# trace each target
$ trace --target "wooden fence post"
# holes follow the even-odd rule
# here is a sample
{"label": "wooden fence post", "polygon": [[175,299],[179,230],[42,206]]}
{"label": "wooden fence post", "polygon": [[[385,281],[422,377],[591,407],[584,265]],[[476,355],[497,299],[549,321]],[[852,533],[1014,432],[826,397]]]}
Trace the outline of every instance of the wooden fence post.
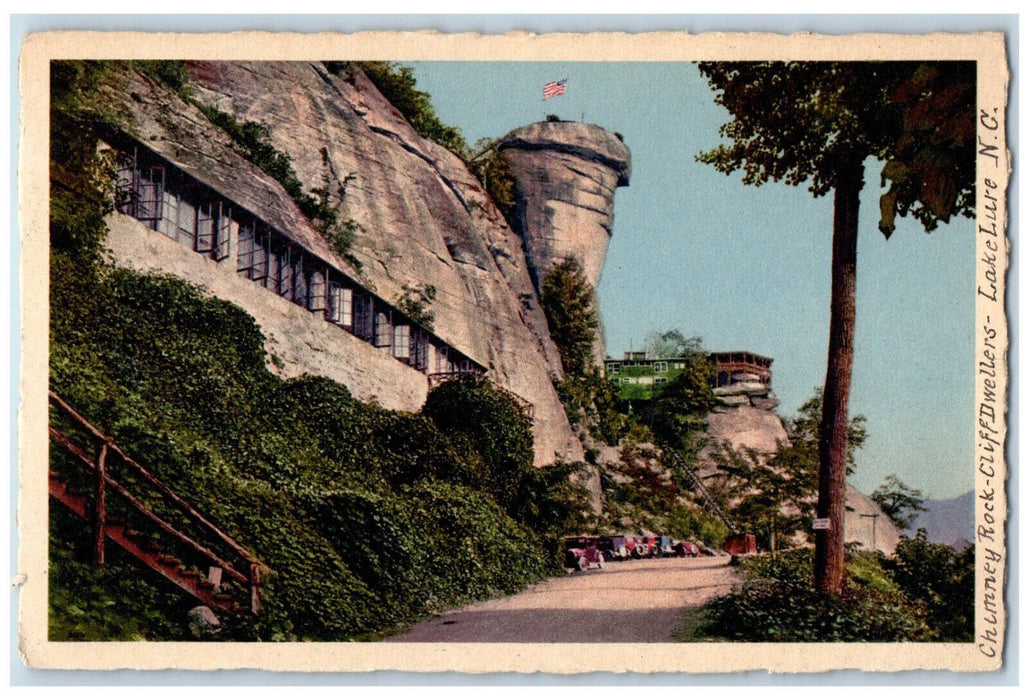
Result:
{"label": "wooden fence post", "polygon": [[107,442],[102,442],[97,459],[97,478],[94,509],[95,517],[94,529],[95,533],[95,557],[97,566],[101,568],[105,566],[106,509],[106,460],[108,447]]}
{"label": "wooden fence post", "polygon": [[251,563],[250,568],[251,596],[251,612],[255,615],[259,614],[260,606],[260,595],[261,573],[260,566],[255,563]]}

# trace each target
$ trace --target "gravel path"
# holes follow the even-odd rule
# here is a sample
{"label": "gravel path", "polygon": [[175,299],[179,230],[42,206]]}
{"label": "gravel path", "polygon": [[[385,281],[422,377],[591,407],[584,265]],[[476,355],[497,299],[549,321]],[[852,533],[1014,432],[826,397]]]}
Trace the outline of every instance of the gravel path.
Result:
{"label": "gravel path", "polygon": [[603,570],[594,569],[548,579],[514,596],[492,600],[445,613],[436,618],[416,625],[402,634],[383,641],[389,642],[535,642],[539,643],[640,642],[669,642],[682,609],[697,606],[729,592],[736,579],[736,570],[728,566],[730,557],[701,557],[695,558],[657,559],[607,563]]}

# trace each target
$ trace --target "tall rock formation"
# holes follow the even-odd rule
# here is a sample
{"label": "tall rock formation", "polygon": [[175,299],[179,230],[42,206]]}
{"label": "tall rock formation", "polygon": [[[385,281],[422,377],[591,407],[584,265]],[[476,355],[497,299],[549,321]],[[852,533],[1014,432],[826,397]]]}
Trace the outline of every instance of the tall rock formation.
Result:
{"label": "tall rock formation", "polygon": [[516,203],[513,218],[514,229],[522,237],[537,287],[549,268],[567,257],[575,258],[582,264],[588,280],[595,289],[598,284],[613,226],[614,191],[618,187],[628,185],[631,172],[631,155],[620,137],[595,125],[577,122],[548,121],[533,124],[510,132],[498,144],[497,149],[508,164],[514,178]]}
{"label": "tall rock formation", "polygon": [[[125,67],[123,79],[105,87],[106,99],[127,134],[183,172],[272,223],[300,236],[302,245],[391,304],[425,285],[435,286],[433,333],[485,368],[490,379],[534,406],[535,463],[583,459],[583,450],[568,421],[551,379],[562,376],[561,363],[539,306],[521,238],[511,230],[480,183],[455,154],[420,136],[358,68],[335,74],[320,62],[236,62],[200,61],[189,63],[191,103],[147,76]],[[131,223],[120,222],[109,242],[116,261],[142,269],[170,269],[252,310],[268,337],[276,371],[290,376],[309,371],[339,379],[359,398],[379,400],[384,406],[417,410],[428,388],[428,377],[369,344],[357,342],[332,324],[317,325],[309,311],[279,301],[235,274],[235,258],[193,264],[156,232],[142,243]],[[627,150],[612,135],[587,125],[546,125],[528,130],[525,151],[544,172],[579,171],[578,181],[564,176],[560,198],[550,195],[556,228],[586,242],[589,230],[606,244],[611,218],[610,190],[628,178]],[[288,156],[304,191],[322,197],[353,230],[352,253],[356,266],[332,249],[276,182],[240,156],[240,150],[195,104],[225,113],[238,123],[262,124],[273,147]],[[588,266],[598,277],[604,248],[589,255]]]}
{"label": "tall rock formation", "polygon": [[[592,124],[563,121],[546,121],[513,130],[499,141],[497,150],[506,163],[514,180],[515,207],[512,216],[512,225],[523,241],[537,292],[549,268],[567,258],[577,259],[583,267],[587,280],[594,290],[598,285],[613,227],[614,192],[617,187],[628,186],[631,172],[631,156],[621,137]],[[600,366],[606,355],[602,329],[598,331],[593,350],[594,360]]]}

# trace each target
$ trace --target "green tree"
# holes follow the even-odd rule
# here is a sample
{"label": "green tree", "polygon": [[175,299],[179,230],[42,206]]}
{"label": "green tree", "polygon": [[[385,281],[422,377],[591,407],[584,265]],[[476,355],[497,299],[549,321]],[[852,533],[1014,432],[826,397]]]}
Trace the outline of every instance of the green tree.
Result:
{"label": "green tree", "polygon": [[706,426],[706,418],[714,401],[712,386],[713,367],[705,351],[700,350],[698,340],[698,348],[682,356],[685,361],[682,369],[657,391],[647,410],[649,425],[660,442],[677,450],[690,461],[694,460],[702,445],[701,439]]}
{"label": "green tree", "polygon": [[593,291],[578,260],[570,257],[552,267],[544,276],[540,291],[540,304],[546,316],[551,336],[558,348],[565,373],[575,376],[583,376],[593,363],[593,348],[599,323]]}
{"label": "green tree", "polygon": [[895,475],[890,475],[884,481],[871,495],[871,498],[900,529],[904,530],[910,527],[913,519],[917,513],[926,510],[922,491],[907,486]]}
{"label": "green tree", "polygon": [[974,638],[975,547],[968,546],[959,551],[952,547],[928,542],[925,530],[920,528],[914,537],[902,537],[898,544],[894,559],[885,561],[885,568],[909,598],[923,603],[926,607],[928,620],[940,641],[969,642]]}
{"label": "green tree", "polygon": [[702,340],[698,337],[686,337],[680,329],[674,329],[663,332],[654,332],[647,335],[644,344],[644,349],[651,358],[673,358],[686,357],[692,353],[700,351]]}
{"label": "green tree", "polygon": [[831,316],[819,453],[820,468],[818,514],[836,524],[816,536],[815,580],[820,591],[839,592],[844,578],[843,528],[849,397],[853,362],[859,196],[864,184],[864,163],[870,157],[882,162],[881,182],[891,187],[880,199],[880,230],[888,237],[894,230],[895,216],[911,214],[929,231],[956,214],[971,216],[974,210],[975,106],[975,64],[971,62],[769,62],[740,63],[700,63],[700,70],[716,93],[715,102],[727,109],[733,118],[719,129],[728,142],[697,156],[726,174],[742,170],[744,184],[760,185],[771,180],[793,185],[810,182],[809,190],[816,198],[834,192]]}

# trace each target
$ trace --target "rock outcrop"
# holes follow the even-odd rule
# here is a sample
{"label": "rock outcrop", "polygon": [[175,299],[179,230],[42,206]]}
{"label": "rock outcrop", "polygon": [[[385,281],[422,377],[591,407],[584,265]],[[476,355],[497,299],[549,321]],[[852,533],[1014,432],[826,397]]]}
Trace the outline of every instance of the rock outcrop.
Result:
{"label": "rock outcrop", "polygon": [[613,226],[614,191],[618,186],[628,186],[631,172],[631,160],[629,150],[618,136],[595,125],[578,122],[548,121],[534,124],[509,132],[498,144],[497,149],[507,163],[514,178],[516,203],[512,224],[523,240],[537,286],[552,265],[570,257],[580,262],[591,285],[597,288]]}
{"label": "rock outcrop", "polygon": [[[737,451],[749,449],[765,455],[775,452],[780,444],[789,444],[789,437],[782,420],[774,411],[779,403],[769,385],[756,381],[743,381],[732,385],[714,389],[716,404],[709,416],[706,434],[708,442],[700,457],[701,475],[708,476],[716,471],[715,457],[721,446],[726,445]],[[876,504],[848,483],[846,488],[844,534],[845,542],[852,543],[859,549],[880,551],[888,555],[892,555],[902,533]]]}
{"label": "rock outcrop", "polygon": [[[422,138],[358,69],[336,76],[320,62],[189,62],[192,100],[232,116],[237,123],[254,122],[265,126],[272,146],[288,155],[305,193],[321,193],[355,233],[351,252],[357,267],[331,249],[292,203],[277,201],[277,218],[293,220],[316,252],[385,300],[398,300],[410,289],[434,285],[437,295],[431,307],[435,334],[486,368],[491,380],[534,405],[535,463],[583,459],[583,450],[565,415],[551,379],[562,374],[560,359],[539,304],[520,236],[511,230],[477,179],[457,156],[435,143]],[[222,176],[239,188],[249,181],[259,182],[275,201],[288,199],[279,185],[237,155],[227,137],[195,107],[140,73],[107,91],[113,111],[120,113],[129,133],[216,190]],[[581,195],[567,189],[563,200],[584,202],[589,206],[563,211],[559,218],[562,230],[579,231],[573,215],[588,212],[617,181],[628,180],[627,150],[610,135],[627,162],[603,187],[584,175],[589,190]],[[387,398],[394,385],[389,375],[351,390],[361,398]],[[377,349],[367,345],[332,360],[360,364]],[[571,158],[584,164],[572,166],[589,173],[581,156],[546,149],[535,157]],[[262,204],[253,197],[240,203],[263,215]],[[610,229],[610,199],[601,218]],[[589,260],[599,273],[603,253]],[[587,126],[591,139],[606,132]]]}
{"label": "rock outcrop", "polygon": [[859,549],[871,551],[879,551],[889,556],[893,556],[902,533],[877,505],[848,482],[845,497],[844,538],[845,543],[854,545]]}
{"label": "rock outcrop", "polygon": [[710,473],[713,469],[712,456],[724,444],[735,450],[751,449],[761,453],[770,453],[775,451],[780,443],[787,443],[789,439],[783,421],[773,410],[778,406],[778,401],[771,389],[770,385],[756,381],[745,381],[713,389],[716,403],[707,419],[707,445],[701,455],[702,473]]}

